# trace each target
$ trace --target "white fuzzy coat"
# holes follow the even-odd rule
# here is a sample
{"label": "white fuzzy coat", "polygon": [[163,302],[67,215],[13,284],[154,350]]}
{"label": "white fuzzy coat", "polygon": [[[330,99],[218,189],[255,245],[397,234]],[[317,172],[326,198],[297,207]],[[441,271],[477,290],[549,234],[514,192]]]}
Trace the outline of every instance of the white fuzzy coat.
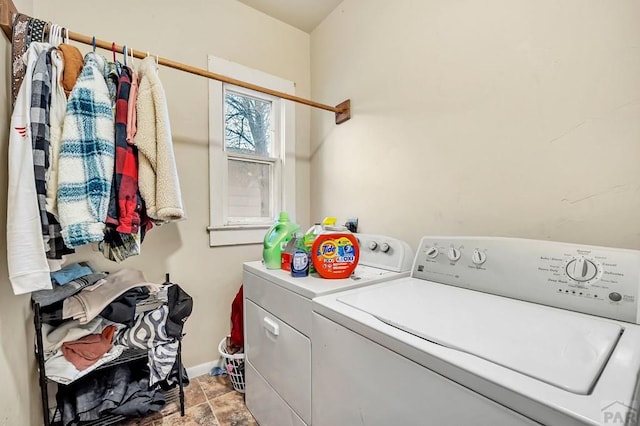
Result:
{"label": "white fuzzy coat", "polygon": [[113,179],[115,150],[114,121],[109,93],[104,74],[106,62],[106,58],[90,51],[86,56],[82,71],[70,95],[67,105],[58,160],[58,180],[57,203],[59,221],[62,227],[62,236],[67,247],[74,248],[89,243],[102,241],[104,237],[104,227],[111,191],[111,184]]}
{"label": "white fuzzy coat", "polygon": [[138,70],[139,80],[139,88],[137,102],[137,132],[134,140],[139,152],[139,159],[138,182],[140,193],[145,202],[148,216],[155,221],[160,223],[180,220],[185,218],[178,176],[176,168],[170,124],[165,93],[157,73],[157,66],[153,57],[147,57],[141,63]]}

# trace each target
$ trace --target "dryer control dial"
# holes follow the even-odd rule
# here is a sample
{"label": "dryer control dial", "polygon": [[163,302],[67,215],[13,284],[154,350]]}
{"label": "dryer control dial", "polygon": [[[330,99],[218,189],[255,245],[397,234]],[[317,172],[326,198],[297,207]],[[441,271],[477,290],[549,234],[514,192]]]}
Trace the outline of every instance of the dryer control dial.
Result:
{"label": "dryer control dial", "polygon": [[383,253],[385,253],[389,252],[390,248],[391,248],[389,244],[385,242],[381,244],[380,248]]}
{"label": "dryer control dial", "polygon": [[377,249],[378,245],[379,244],[375,241],[370,241],[368,245],[368,248],[373,251]]}
{"label": "dryer control dial", "polygon": [[598,269],[596,265],[590,260],[586,259],[582,257],[578,257],[571,260],[567,263],[566,270],[567,275],[574,281],[583,282],[589,281],[595,277],[598,273]]}

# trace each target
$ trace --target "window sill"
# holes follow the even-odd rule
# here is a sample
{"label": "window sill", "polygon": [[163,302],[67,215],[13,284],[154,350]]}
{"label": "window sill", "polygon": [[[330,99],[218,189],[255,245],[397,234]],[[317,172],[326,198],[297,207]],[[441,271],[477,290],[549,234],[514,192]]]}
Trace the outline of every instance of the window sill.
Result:
{"label": "window sill", "polygon": [[221,227],[211,226],[206,228],[209,233],[210,247],[241,245],[254,244],[262,244],[266,233],[270,226],[271,225],[258,225],[252,226],[246,225],[244,226],[229,226]]}

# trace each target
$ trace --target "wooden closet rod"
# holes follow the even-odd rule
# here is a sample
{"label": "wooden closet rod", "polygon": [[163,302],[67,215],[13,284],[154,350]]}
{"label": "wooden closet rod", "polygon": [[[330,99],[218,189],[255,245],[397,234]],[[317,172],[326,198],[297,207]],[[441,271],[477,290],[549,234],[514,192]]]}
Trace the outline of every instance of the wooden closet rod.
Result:
{"label": "wooden closet rod", "polygon": [[[158,56],[158,63],[162,65],[182,71],[238,86],[317,108],[333,112],[335,113],[335,123],[340,124],[350,119],[350,100],[347,100],[334,107],[303,98],[284,93],[231,78],[202,69],[164,58]],[[12,31],[13,15],[18,12],[13,4],[12,0],[0,0],[0,26],[10,41],[12,37]],[[93,37],[70,31],[68,34],[70,39],[85,44],[93,46]],[[96,46],[106,50],[112,50],[112,43],[106,41],[95,39]],[[135,57],[142,59],[146,57],[145,51],[140,49],[132,49]],[[123,53],[123,46],[117,44],[115,47],[116,52]]]}

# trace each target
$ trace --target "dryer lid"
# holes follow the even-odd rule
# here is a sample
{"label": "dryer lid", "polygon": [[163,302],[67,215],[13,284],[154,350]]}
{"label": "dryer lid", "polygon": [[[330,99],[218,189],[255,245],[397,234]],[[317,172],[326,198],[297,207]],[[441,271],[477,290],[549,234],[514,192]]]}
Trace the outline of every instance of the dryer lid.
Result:
{"label": "dryer lid", "polygon": [[343,303],[373,315],[382,321],[406,332],[458,351],[467,353],[577,394],[589,395],[624,329],[617,324],[609,321],[531,303],[411,278],[385,286],[378,286],[372,289],[368,288],[337,298]]}

